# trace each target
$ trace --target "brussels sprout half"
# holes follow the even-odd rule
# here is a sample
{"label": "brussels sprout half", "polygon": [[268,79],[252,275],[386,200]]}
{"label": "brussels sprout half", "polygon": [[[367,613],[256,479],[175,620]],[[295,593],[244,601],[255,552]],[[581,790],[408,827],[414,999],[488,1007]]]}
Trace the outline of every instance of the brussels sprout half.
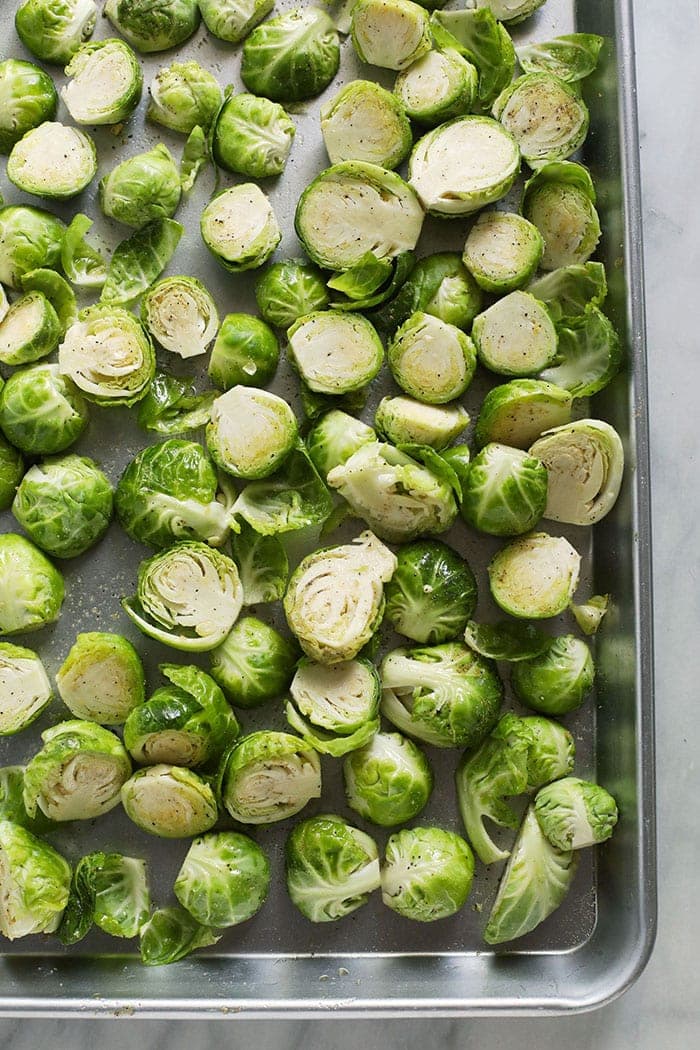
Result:
{"label": "brussels sprout half", "polygon": [[448,324],[467,330],[482,307],[483,293],[455,251],[434,254],[419,260],[394,299],[372,314],[373,323],[389,335],[393,335],[397,328],[417,312],[429,314]]}
{"label": "brussels sprout half", "polygon": [[67,861],[51,847],[24,828],[8,820],[0,820],[0,878],[4,887],[0,903],[0,933],[11,941],[30,934],[55,932],[69,897],[71,869]]}
{"label": "brussels sprout half", "polygon": [[491,371],[508,376],[527,376],[541,371],[555,359],[558,345],[557,332],[546,307],[528,292],[514,291],[498,300],[474,320],[472,336],[480,362]]}
{"label": "brussels sprout half", "polygon": [[477,94],[478,74],[474,65],[456,51],[447,49],[430,51],[414,62],[397,76],[393,90],[405,109],[407,115],[418,124],[434,127],[451,119],[469,113]]}
{"label": "brussels sprout half", "polygon": [[374,422],[379,434],[395,445],[408,444],[428,445],[438,450],[445,448],[462,433],[469,423],[469,415],[461,405],[444,406],[440,405],[429,405],[408,397],[387,397],[382,399],[376,411]]}
{"label": "brussels sprout half", "polygon": [[223,643],[210,653],[211,674],[224,691],[230,703],[244,709],[254,708],[283,695],[289,687],[298,657],[298,650],[275,629],[253,616],[246,616],[237,622]]}
{"label": "brussels sprout half", "polygon": [[593,687],[595,672],[591,651],[585,641],[573,635],[566,635],[555,639],[542,654],[515,664],[511,672],[511,683],[518,698],[527,706],[544,714],[561,716],[579,708]]}
{"label": "brussels sprout half", "polygon": [[59,263],[63,239],[66,228],[61,220],[54,215],[42,209],[26,205],[11,205],[0,208],[0,283],[11,288],[21,289],[21,282],[24,275],[38,268],[55,268]]}
{"label": "brussels sprout half", "polygon": [[501,295],[515,290],[526,284],[536,272],[544,251],[544,241],[537,227],[517,213],[490,211],[479,216],[468,236],[463,254],[463,261],[479,285],[486,291]]}
{"label": "brussels sprout half", "polygon": [[58,365],[62,375],[69,377],[88,399],[99,405],[132,405],[145,396],[155,373],[155,353],[149,337],[133,314],[119,307],[107,305],[96,305],[82,310],[77,321],[68,328],[58,352]]}
{"label": "brussels sprout half", "polygon": [[581,146],[587,134],[589,123],[588,109],[579,94],[561,79],[548,73],[534,73],[521,76],[505,89],[494,103],[492,113],[514,137],[526,162],[535,170],[548,161],[565,160]]}
{"label": "brussels sprout half", "polygon": [[291,408],[283,399],[265,390],[237,385],[214,401],[206,434],[207,445],[214,460],[222,469],[236,477],[252,479],[267,477],[279,467],[295,445],[298,435],[297,421]]}
{"label": "brussels sprout half", "polygon": [[59,330],[62,335],[67,328],[77,317],[78,312],[76,296],[71,286],[67,280],[53,269],[43,268],[38,268],[23,275],[21,282],[24,293],[39,292],[46,298],[53,308],[59,323]]}
{"label": "brussels sprout half", "polygon": [[281,234],[272,206],[259,187],[251,183],[244,183],[221,192],[211,200],[202,213],[200,223],[202,237],[207,247],[224,268],[232,272],[242,271],[263,265],[278,245]]}
{"label": "brussels sprout half", "polygon": [[92,35],[98,14],[97,6],[93,0],[26,0],[18,8],[15,15],[15,27],[20,40],[29,51],[44,61],[63,65],[69,61],[84,41]]}
{"label": "brussels sprout half", "polygon": [[51,354],[58,344],[62,333],[62,327],[52,305],[42,292],[32,291],[22,296],[13,303],[0,323],[0,362],[7,365],[19,365],[38,360]]}
{"label": "brussels sprout half", "polygon": [[314,392],[337,395],[361,389],[377,375],[383,362],[384,353],[382,343],[370,322],[360,315],[321,311],[302,317],[291,326],[288,332],[288,352],[291,360],[307,387]]}
{"label": "brussels sprout half", "polygon": [[107,0],[103,12],[115,28],[141,53],[151,53],[173,48],[183,43],[195,32],[201,20],[197,0],[159,0],[156,6],[152,0]]}
{"label": "brussels sprout half", "polygon": [[520,535],[532,529],[542,516],[547,502],[548,482],[548,471],[539,459],[519,449],[496,443],[488,443],[473,459],[462,489],[461,513],[467,523],[477,530],[498,536]]}
{"label": "brussels sprout half", "polygon": [[142,964],[149,966],[166,965],[180,960],[199,948],[215,945],[221,938],[221,934],[216,933],[213,929],[200,925],[185,909],[178,906],[170,906],[155,910],[147,922],[140,930],[140,952]]}
{"label": "brussels sprout half", "polygon": [[561,850],[576,850],[599,844],[610,838],[618,819],[618,809],[614,798],[602,786],[574,777],[567,777],[543,787],[535,798],[534,813],[540,828],[552,846]]}
{"label": "brussels sprout half", "polygon": [[32,456],[62,452],[80,437],[88,423],[88,405],[71,380],[61,375],[57,364],[40,364],[14,373],[0,391],[0,427],[13,445]]}
{"label": "brussels sprout half", "polygon": [[491,659],[516,662],[540,655],[552,644],[552,637],[531,623],[511,620],[502,620],[495,624],[479,624],[470,619],[467,624],[464,634],[464,640],[469,647],[478,653]]}
{"label": "brussels sprout half", "polygon": [[509,745],[522,739],[526,741],[528,747],[527,760],[527,792],[534,791],[546,784],[569,774],[573,771],[575,756],[575,743],[572,734],[558,722],[552,719],[539,716],[520,717],[509,713],[502,717],[491,735],[495,738],[506,741]]}
{"label": "brussels sprout half", "polygon": [[476,368],[476,350],[469,336],[454,325],[449,324],[428,313],[416,312],[396,332],[388,347],[388,361],[393,377],[402,389],[417,400],[433,404],[444,404],[462,395],[470,384]]}
{"label": "brussels sprout half", "polygon": [[482,403],[476,423],[475,434],[476,443],[480,447],[496,442],[516,448],[528,448],[537,437],[550,427],[566,424],[570,421],[572,409],[572,397],[570,393],[553,383],[530,379],[518,379],[494,387],[487,394]]}
{"label": "brussels sprout half", "polygon": [[382,899],[384,904],[403,917],[423,922],[431,922],[453,915],[465,904],[470,892],[474,873],[474,858],[469,845],[455,833],[434,827],[414,828],[401,830],[389,838],[381,874]]}
{"label": "brussels sprout half", "polygon": [[223,805],[234,820],[244,824],[269,824],[295,815],[313,798],[321,797],[321,766],[317,753],[298,737],[286,733],[264,730],[243,737],[224,757],[219,772],[220,793]]}
{"label": "brussels sprout half", "polygon": [[347,804],[363,818],[384,827],[390,827],[410,821],[423,810],[429,799],[433,788],[433,774],[427,759],[416,743],[396,732],[377,732],[366,745],[348,755],[342,765]]}
{"label": "brussels sprout half", "polygon": [[15,143],[21,139],[25,133],[47,121],[51,121],[55,116],[58,98],[52,78],[33,63],[19,59],[7,59],[0,63],[0,153],[9,153]]}
{"label": "brussels sprout half", "polygon": [[213,75],[194,60],[184,62],[176,62],[161,68],[153,79],[149,87],[150,99],[146,114],[147,119],[176,132],[188,135],[198,126],[205,130],[209,128],[218,113],[223,97],[222,89]]}
{"label": "brussels sprout half", "polygon": [[66,588],[62,575],[45,556],[30,542],[22,536],[11,533],[5,533],[0,536],[0,635],[9,635],[37,630],[58,620]]}
{"label": "brussels sprout half", "polygon": [[329,666],[302,659],[290,687],[292,700],[287,702],[286,713],[289,724],[313,747],[321,753],[339,757],[366,744],[378,730],[380,725],[378,714],[381,686],[377,672],[367,660],[356,659]]}
{"label": "brussels sprout half", "polygon": [[378,84],[364,80],[355,80],[345,85],[334,98],[321,108],[321,132],[331,164],[353,161],[369,162],[390,170],[398,167],[407,156],[411,148],[413,139],[410,124],[403,107],[397,98]]}
{"label": "brussels sprout half", "polygon": [[194,840],[187,853],[174,883],[174,893],[181,904],[201,925],[222,928],[236,925],[249,919],[259,911],[266,899],[270,883],[270,865],[264,850],[248,836],[234,831],[224,831],[205,835]]}
{"label": "brussels sprout half", "polygon": [[435,43],[441,50],[452,49],[457,51],[475,65],[478,71],[478,102],[482,108],[487,108],[504,88],[512,81],[515,68],[516,55],[512,40],[504,26],[498,22],[489,7],[476,9],[472,7],[448,11],[436,10],[431,17],[431,27]]}
{"label": "brussels sprout half", "polygon": [[243,93],[235,95],[229,94],[219,112],[213,129],[212,154],[215,162],[228,171],[258,179],[281,174],[285,167],[295,133],[295,125],[282,106],[265,98],[259,98],[252,94]]}
{"label": "brussels sprout half", "polygon": [[164,764],[159,764],[138,770],[123,785],[121,791],[121,801],[127,816],[144,831],[162,838],[186,838],[206,832],[215,824],[218,814],[216,799],[210,784],[190,769]]}
{"label": "brussels sprout half", "polygon": [[14,735],[30,725],[41,713],[50,701],[53,695],[51,685],[40,658],[33,650],[0,641],[0,736]]}
{"label": "brussels sprout half", "polygon": [[82,125],[107,125],[116,124],[128,119],[140,101],[143,85],[143,76],[140,65],[133,51],[122,39],[109,39],[82,44],[64,70],[70,82],[61,89],[61,97],[73,121]]}
{"label": "brussels sprout half", "polygon": [[325,89],[338,71],[340,59],[339,38],[329,15],[315,7],[305,6],[288,11],[256,27],[246,39],[242,50],[241,77],[246,87],[251,93],[277,101],[298,102],[315,96]]}
{"label": "brussels sprout half", "polygon": [[432,45],[429,16],[423,8],[410,0],[357,0],[352,10],[352,40],[360,61],[392,70],[402,70],[428,52]]}
{"label": "brussels sprout half", "polygon": [[151,150],[128,158],[120,163],[99,181],[99,203],[105,215],[126,225],[138,229],[155,219],[172,217],[177,209],[181,196],[180,172],[170,152],[165,145],[159,144]]}
{"label": "brussels sprout half", "polygon": [[260,275],[255,284],[255,295],[259,310],[264,320],[269,324],[285,330],[300,318],[316,311],[322,310],[328,305],[329,297],[324,278],[320,271],[312,265],[301,260],[289,259],[272,265]]}
{"label": "brussels sprout half", "polygon": [[545,0],[476,0],[476,8],[488,8],[499,21],[513,25],[523,21],[544,4]]}
{"label": "brussels sprout half", "polygon": [[11,505],[18,485],[25,471],[25,464],[20,452],[16,449],[0,435],[0,511],[6,510]]}
{"label": "brussels sprout half", "polygon": [[211,353],[208,369],[208,374],[214,385],[225,391],[239,385],[253,387],[265,386],[273,377],[279,361],[279,343],[274,333],[266,323],[255,316],[243,313],[230,313],[224,318]]}
{"label": "brussels sprout half", "polygon": [[265,16],[274,8],[274,0],[197,0],[203,21],[211,34],[219,39],[232,43],[240,43]]}
{"label": "brussels sprout half", "polygon": [[152,285],[144,296],[141,305],[141,320],[146,328],[161,346],[185,359],[205,353],[209,345],[216,335],[219,325],[219,318],[215,302],[206,287],[196,278],[182,275],[166,277]]}
{"label": "brussels sprout half", "polygon": [[578,583],[581,557],[565,538],[539,532],[527,535],[510,543],[495,555],[488,566],[489,581],[492,595],[497,604],[507,613],[515,617],[537,619],[553,617],[564,611],[569,603]]}
{"label": "brussels sprout half", "polygon": [[145,673],[140,657],[131,643],[120,635],[103,632],[80,633],[56,675],[56,683],[61,699],[75,717],[107,725],[122,724],[133,709],[145,701]]}
{"label": "brussels sprout half", "polygon": [[453,640],[461,635],[469,618],[474,612],[477,598],[476,581],[468,564],[451,548],[437,540],[419,540],[399,548],[397,569],[386,587],[386,615],[396,631],[415,641],[425,644],[434,644]]}

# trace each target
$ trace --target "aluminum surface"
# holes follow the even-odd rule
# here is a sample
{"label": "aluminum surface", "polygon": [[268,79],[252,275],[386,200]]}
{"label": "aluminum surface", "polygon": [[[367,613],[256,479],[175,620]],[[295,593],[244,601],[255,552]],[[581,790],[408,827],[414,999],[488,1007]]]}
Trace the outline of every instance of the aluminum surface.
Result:
{"label": "aluminum surface", "polygon": [[[481,868],[467,907],[453,918],[425,926],[403,920],[382,906],[379,896],[341,923],[315,926],[305,921],[286,900],[281,849],[293,821],[252,832],[271,855],[274,875],[270,899],[254,920],[228,932],[216,947],[169,968],[144,969],[133,954],[133,945],[95,934],[68,950],[49,937],[0,944],[0,1013],[50,1015],[228,1016],[395,1015],[560,1012],[593,1008],[624,990],[641,970],[652,946],[655,921],[653,734],[648,446],[641,239],[631,0],[549,0],[539,14],[513,32],[516,39],[542,39],[573,30],[598,32],[610,38],[603,64],[583,89],[591,110],[591,130],[582,154],[597,184],[604,237],[597,257],[606,262],[611,289],[607,306],[629,352],[626,370],[591,405],[591,412],[611,421],[623,436],[628,464],[621,497],[613,512],[591,532],[544,522],[543,528],[566,535],[586,557],[579,595],[611,591],[616,599],[597,642],[598,684],[596,700],[565,720],[577,738],[577,774],[597,776],[620,801],[621,821],[614,838],[596,853],[585,850],[573,888],[561,910],[510,950],[488,951],[479,936],[501,871]],[[180,656],[138,634],[119,607],[119,596],[133,592],[137,562],[147,554],[113,525],[105,541],[84,557],[65,564],[68,595],[59,624],[26,638],[54,675],[78,630],[103,629],[126,633],[147,657],[151,689],[159,683],[157,664]],[[391,85],[392,75],[358,65],[346,40],[340,73],[325,95],[296,109],[297,134],[285,176],[265,184],[285,233],[276,258],[299,253],[291,217],[300,191],[327,162],[318,130],[318,107],[344,83],[363,75]],[[118,811],[98,821],[68,827],[54,841],[71,860],[94,848],[116,848],[150,858],[156,901],[166,903],[187,842],[161,842],[140,832]],[[222,312],[255,309],[252,274],[226,275],[209,256],[199,240],[198,217],[215,184],[209,168],[176,215],[187,230],[168,271],[198,275],[212,291]],[[91,426],[75,450],[96,456],[113,481],[147,438],[125,410],[93,410]],[[106,129],[96,129],[101,176],[125,156],[164,140],[178,157],[184,140],[144,121],[145,101],[117,139]],[[179,53],[142,57],[146,85],[158,68],[175,58],[193,57],[239,89],[238,53],[200,31]],[[459,753],[428,749],[437,784],[430,806],[415,823],[432,821],[461,831],[451,782]],[[388,834],[358,820],[344,804],[339,761],[324,759],[324,799],[303,814],[337,810],[370,831],[382,848]],[[26,760],[37,747],[38,730],[64,716],[56,700],[40,723],[15,739],[0,739],[0,764]],[[462,247],[469,222],[427,220],[420,252]],[[447,539],[466,554],[479,576],[498,543],[458,526]],[[68,216],[83,210],[97,219],[94,229],[111,248],[128,231],[100,219],[92,185],[85,194],[56,211]],[[15,3],[4,1],[0,9],[5,55],[25,55],[11,25]],[[242,713],[244,729],[285,725],[281,710]],[[283,365],[273,388],[296,402],[295,381]],[[488,384],[481,375],[463,400],[473,416]],[[482,587],[477,619],[493,619],[496,613]],[[333,534],[334,543],[361,531],[357,522]],[[10,203],[21,197],[3,176],[2,190]],[[113,36],[109,22],[99,21],[95,37]],[[8,511],[0,517],[0,531],[15,530]],[[391,382],[385,381],[368,407],[366,419]],[[571,620],[552,621],[552,631],[570,627]]]}

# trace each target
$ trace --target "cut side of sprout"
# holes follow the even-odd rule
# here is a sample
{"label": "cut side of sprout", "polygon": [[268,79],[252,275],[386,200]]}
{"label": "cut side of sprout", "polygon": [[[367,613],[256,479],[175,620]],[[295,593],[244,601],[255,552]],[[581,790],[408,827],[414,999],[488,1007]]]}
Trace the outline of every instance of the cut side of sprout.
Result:
{"label": "cut side of sprout", "polygon": [[9,365],[18,365],[37,360],[53,352],[57,345],[61,334],[61,326],[55,311],[45,295],[35,290],[15,301],[9,308],[4,318],[0,322],[0,362]]}
{"label": "cut side of sprout", "polygon": [[155,357],[153,348],[141,325],[129,311],[115,307],[95,306],[82,311],[77,322],[68,327],[58,352],[58,363],[61,374],[69,377],[87,397],[100,404],[133,404],[145,395],[155,372]]}
{"label": "cut side of sprout", "polygon": [[131,114],[140,100],[143,83],[141,68],[131,48],[123,40],[111,39],[83,45],[65,69],[69,82],[61,91],[62,100],[75,123],[86,125],[106,125],[120,123]]}
{"label": "cut side of sprout", "polygon": [[207,443],[213,458],[221,468],[234,476],[253,479],[267,477],[277,469],[291,451],[297,438],[297,422],[291,407],[281,398],[265,390],[238,385],[217,398],[213,403],[210,423],[207,429]]}
{"label": "cut side of sprout", "polygon": [[407,156],[412,144],[411,127],[403,107],[396,97],[376,83],[358,79],[346,85],[321,111],[321,131],[328,155],[332,165],[347,161],[363,161],[391,169],[396,168]]}
{"label": "cut side of sprout", "polygon": [[469,415],[461,405],[428,405],[412,398],[398,396],[382,398],[375,415],[375,426],[378,432],[394,445],[409,444],[427,445],[439,450],[447,447],[462,433],[469,423]]}
{"label": "cut side of sprout", "polygon": [[380,339],[371,323],[362,316],[324,312],[312,313],[298,321],[288,330],[289,354],[304,382],[314,392],[337,395],[361,389],[376,376],[383,362],[383,347]]}
{"label": "cut side of sprout", "polygon": [[412,315],[397,331],[388,348],[388,361],[394,379],[405,392],[418,400],[432,404],[442,404],[452,401],[464,393],[473,377],[476,366],[476,352],[470,337],[455,326],[447,323],[430,314],[418,312]]}
{"label": "cut side of sprout", "polygon": [[129,818],[139,827],[151,834],[166,838],[186,838],[206,832],[215,824],[218,814],[215,796],[209,784],[191,770],[164,764],[159,764],[137,772],[123,785],[121,796],[123,806]]}
{"label": "cut side of sprout", "polygon": [[402,70],[431,49],[432,43],[428,13],[421,6],[408,0],[357,0],[352,13],[352,37],[356,52],[363,62],[389,69]]}
{"label": "cut side of sprout", "polygon": [[224,760],[221,779],[221,795],[224,806],[233,819],[248,824],[268,824],[295,815],[313,798],[321,797],[321,769],[318,754],[298,737],[285,733],[270,731],[260,731],[243,738],[232,750]]}
{"label": "cut side of sprout", "polygon": [[513,376],[527,376],[540,371],[553,361],[557,352],[557,332],[546,307],[531,294],[520,291],[515,291],[500,299],[474,320],[472,335],[479,359],[485,367],[498,374]]}
{"label": "cut side of sprout", "polygon": [[157,282],[145,296],[142,305],[142,320],[153,336],[163,348],[185,359],[203,354],[216,335],[219,325],[218,313],[213,299],[203,284],[195,278],[187,276],[172,276]]}
{"label": "cut side of sprout", "polygon": [[468,236],[463,255],[463,261],[477,282],[484,290],[497,294],[508,293],[526,284],[536,272],[544,250],[544,241],[537,227],[518,214],[494,211],[479,216]]}
{"label": "cut side of sprout", "polygon": [[351,660],[330,666],[303,659],[290,686],[290,693],[299,711],[314,725],[331,732],[347,735],[362,727],[366,722],[376,716],[380,697],[380,685],[377,672],[369,662],[362,660]]}
{"label": "cut side of sprout", "polygon": [[403,105],[408,116],[418,123],[432,127],[468,112],[476,95],[478,79],[477,69],[455,50],[432,50],[413,63],[397,77],[393,91]]}
{"label": "cut side of sprout", "polygon": [[7,161],[7,177],[21,190],[47,198],[65,199],[78,195],[90,182],[97,172],[97,159],[94,143],[86,133],[57,122],[46,122],[26,133],[13,148]]}
{"label": "cut side of sprout", "polygon": [[547,468],[549,481],[545,517],[551,520],[581,525],[591,525],[601,520],[613,507],[619,494],[624,470],[624,450],[619,436],[613,427],[602,420],[583,419],[545,432],[530,448],[530,453],[540,459]]}
{"label": "cut side of sprout", "polygon": [[281,239],[281,233],[270,202],[256,184],[245,183],[223,191],[208,204],[201,215],[201,231],[205,244],[226,269],[236,272],[260,266],[269,258]]}
{"label": "cut side of sprout", "polygon": [[539,230],[544,242],[544,251],[541,261],[542,268],[549,271],[568,266],[585,263],[596,249],[601,233],[599,218],[592,197],[579,186],[552,181],[537,186],[527,193],[524,204],[524,213],[529,221]]}
{"label": "cut side of sprout", "polygon": [[131,710],[145,700],[145,676],[139,656],[131,643],[121,636],[99,632],[90,632],[79,635],[56,676],[57,687],[62,700],[76,718],[89,720],[108,725],[123,723]]}
{"label": "cut side of sprout", "polygon": [[490,587],[493,598],[504,611],[515,617],[537,619],[553,617],[564,611],[568,605],[578,585],[581,557],[564,537],[557,537],[544,533],[532,533],[509,544],[495,555],[488,568]]}
{"label": "cut side of sprout", "polygon": [[0,643],[0,736],[10,735],[21,731],[35,720],[48,704],[52,696],[52,688],[44,667],[38,656],[31,650],[8,643]]}
{"label": "cut side of sprout", "polygon": [[501,94],[494,104],[493,114],[516,139],[523,157],[531,167],[536,168],[548,161],[565,160],[581,146],[588,132],[589,116],[585,103],[573,88],[557,77],[547,73],[535,73],[521,76]]}

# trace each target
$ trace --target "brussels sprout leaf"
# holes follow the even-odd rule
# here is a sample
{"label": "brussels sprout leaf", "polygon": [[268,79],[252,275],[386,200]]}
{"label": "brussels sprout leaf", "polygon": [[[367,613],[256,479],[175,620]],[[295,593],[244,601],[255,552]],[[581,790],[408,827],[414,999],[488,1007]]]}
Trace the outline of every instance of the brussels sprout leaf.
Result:
{"label": "brussels sprout leaf", "polygon": [[546,304],[554,321],[558,322],[565,318],[582,314],[588,305],[601,306],[607,296],[607,285],[605,268],[602,263],[589,261],[583,264],[574,264],[554,270],[541,276],[528,286],[527,291]]}
{"label": "brussels sprout leaf", "polygon": [[240,534],[233,538],[233,554],[238,567],[244,593],[244,602],[246,606],[271,602],[283,598],[289,574],[289,565],[286,551],[275,535],[261,535],[245,521],[241,524]]}
{"label": "brussels sprout leaf", "polygon": [[75,294],[66,280],[54,270],[44,269],[35,269],[25,274],[22,278],[22,288],[24,292],[39,291],[43,293],[54,308],[64,332],[77,316],[77,307]]}
{"label": "brussels sprout leaf", "polygon": [[220,938],[212,929],[200,925],[185,909],[178,906],[172,906],[156,910],[141,931],[141,957],[144,964],[154,966],[163,965],[178,961],[197,949],[217,943]]}
{"label": "brussels sprout leaf", "polygon": [[204,426],[209,422],[211,407],[217,395],[217,391],[208,391],[202,394],[196,394],[192,381],[162,373],[156,373],[148,392],[138,405],[138,424],[145,429],[168,435],[178,434]]}
{"label": "brussels sprout leaf", "polygon": [[127,304],[141,295],[166,267],[172,256],[184,231],[181,224],[171,219],[164,218],[153,220],[119,244],[113,253],[107,277],[101,293],[101,300],[112,305]]}
{"label": "brussels sprout leaf", "polygon": [[333,508],[331,496],[303,446],[293,450],[281,469],[266,479],[249,483],[236,500],[233,511],[259,533],[266,536],[322,524],[330,514]]}
{"label": "brussels sprout leaf", "polygon": [[107,267],[101,254],[85,240],[85,235],[93,225],[92,219],[80,213],[75,215],[65,232],[61,252],[61,265],[68,279],[76,286],[98,288],[103,285],[107,277]]}
{"label": "brussels sprout leaf", "polygon": [[552,644],[553,638],[529,622],[501,621],[495,625],[479,624],[471,620],[466,624],[465,641],[470,648],[488,658],[513,662],[527,659],[540,655]]}
{"label": "brussels sprout leaf", "polygon": [[526,73],[546,72],[556,75],[562,80],[572,83],[585,78],[595,70],[605,38],[594,34],[575,33],[561,36],[549,41],[528,44],[516,50],[518,62]]}

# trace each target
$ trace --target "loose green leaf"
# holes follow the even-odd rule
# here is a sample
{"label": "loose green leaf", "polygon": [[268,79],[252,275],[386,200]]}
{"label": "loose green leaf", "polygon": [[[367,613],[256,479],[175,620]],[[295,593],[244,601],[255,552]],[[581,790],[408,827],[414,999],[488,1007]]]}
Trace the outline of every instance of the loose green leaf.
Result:
{"label": "loose green leaf", "polygon": [[557,269],[543,275],[529,285],[527,291],[546,304],[555,323],[584,313],[587,305],[601,307],[607,295],[607,284],[605,268],[602,263],[589,261],[582,264],[574,264]]}
{"label": "loose green leaf", "polygon": [[378,259],[372,251],[368,251],[360,260],[349,269],[333,276],[327,283],[329,288],[345,295],[352,300],[363,300],[377,292],[392,272],[393,267],[390,259]]}
{"label": "loose green leaf", "polygon": [[436,45],[441,49],[450,48],[456,50],[475,65],[479,73],[478,95],[482,106],[486,108],[512,80],[515,68],[515,50],[509,34],[488,8],[451,11],[434,11],[431,22]]}
{"label": "loose green leaf", "polygon": [[221,936],[208,927],[201,926],[185,909],[178,906],[171,906],[155,911],[142,929],[140,946],[141,958],[145,965],[154,966],[165,965],[180,960],[199,948],[216,944]]}
{"label": "loose green leaf", "polygon": [[182,191],[187,194],[193,187],[197,177],[209,158],[209,149],[205,132],[200,126],[195,126],[186,141],[181,160],[180,169],[180,179]]}
{"label": "loose green leaf", "polygon": [[552,643],[554,639],[531,623],[511,621],[501,621],[494,625],[477,623],[471,619],[467,624],[464,637],[468,646],[483,656],[496,660],[516,662],[541,655]]}
{"label": "loose green leaf", "polygon": [[289,564],[286,552],[278,538],[273,535],[261,535],[245,521],[241,524],[240,532],[233,540],[233,554],[238,567],[244,593],[244,604],[248,606],[272,602],[281,599],[284,594],[289,574]]}
{"label": "loose green leaf", "polygon": [[249,483],[238,497],[233,509],[235,514],[242,518],[259,533],[266,536],[284,532],[295,531],[324,522],[333,508],[331,496],[303,446],[292,451],[282,468],[266,479]]}
{"label": "loose green leaf", "polygon": [[148,392],[138,405],[138,424],[145,429],[167,435],[175,435],[204,426],[209,422],[212,404],[218,395],[218,391],[207,391],[201,394],[197,394],[192,380],[173,376],[163,373],[156,373]]}
{"label": "loose green leaf", "polygon": [[101,300],[112,305],[124,305],[136,299],[158,278],[172,257],[184,230],[181,224],[171,219],[164,218],[153,220],[119,244],[113,253],[106,281],[102,289]]}
{"label": "loose green leaf", "polygon": [[590,75],[596,68],[605,38],[596,34],[574,33],[555,38],[549,41],[528,44],[516,50],[518,62],[525,72],[549,72],[570,83],[579,81]]}
{"label": "loose green leaf", "polygon": [[584,603],[580,604],[570,603],[570,609],[581,631],[588,636],[594,635],[600,627],[602,621],[608,610],[611,594],[604,595],[594,595]]}
{"label": "loose green leaf", "polygon": [[85,235],[91,228],[94,222],[87,216],[78,212],[74,217],[66,230],[61,247],[61,265],[66,275],[73,285],[97,289],[103,285],[107,277],[107,266],[100,252],[85,240]]}
{"label": "loose green leaf", "polygon": [[587,397],[602,390],[612,380],[619,370],[622,360],[622,351],[619,338],[611,322],[597,307],[590,305],[578,316],[564,318],[557,326],[558,342],[557,354],[553,364],[539,373],[538,378],[551,382],[567,390],[576,398]]}

